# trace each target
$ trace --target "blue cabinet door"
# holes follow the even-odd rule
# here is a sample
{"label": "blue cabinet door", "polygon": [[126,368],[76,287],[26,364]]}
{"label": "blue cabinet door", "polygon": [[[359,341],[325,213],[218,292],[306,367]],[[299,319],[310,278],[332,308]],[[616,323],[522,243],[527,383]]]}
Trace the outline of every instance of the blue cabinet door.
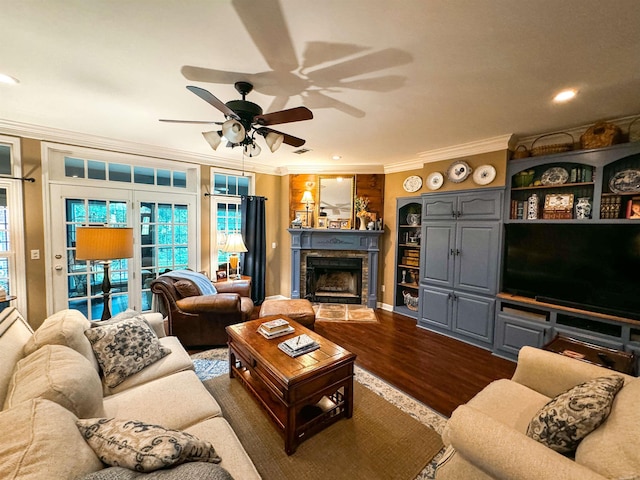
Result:
{"label": "blue cabinet door", "polygon": [[423,225],[422,242],[421,281],[424,282],[444,287],[453,287],[454,283],[453,275],[454,271],[453,267],[455,251],[455,223],[451,222],[431,222]]}
{"label": "blue cabinet door", "polygon": [[498,222],[485,222],[458,222],[456,229],[455,265],[454,288],[477,293],[492,295],[496,294],[499,259],[500,243],[500,226]]}
{"label": "blue cabinet door", "polygon": [[435,287],[421,287],[420,309],[419,324],[426,327],[438,327],[438,329],[451,330],[452,310],[452,293],[448,290]]}
{"label": "blue cabinet door", "polygon": [[493,297],[486,297],[458,292],[454,292],[453,331],[468,337],[471,341],[485,347],[491,347],[493,344],[493,333],[495,301]]}

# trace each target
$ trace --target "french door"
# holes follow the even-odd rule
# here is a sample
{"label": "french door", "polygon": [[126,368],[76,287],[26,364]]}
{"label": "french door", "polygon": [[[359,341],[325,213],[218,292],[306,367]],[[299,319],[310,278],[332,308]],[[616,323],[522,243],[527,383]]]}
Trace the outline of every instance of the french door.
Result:
{"label": "french door", "polygon": [[139,311],[148,311],[152,309],[151,281],[163,272],[196,265],[197,244],[195,195],[185,194],[160,194],[122,189],[51,185],[52,277],[53,311],[69,308],[79,310],[91,320],[100,319],[104,306],[101,286],[104,276],[103,266],[96,262],[78,261],[75,257],[76,227],[91,225],[105,225],[117,227],[134,227],[134,258],[112,261],[109,272],[111,284],[110,308],[113,315],[132,307]]}

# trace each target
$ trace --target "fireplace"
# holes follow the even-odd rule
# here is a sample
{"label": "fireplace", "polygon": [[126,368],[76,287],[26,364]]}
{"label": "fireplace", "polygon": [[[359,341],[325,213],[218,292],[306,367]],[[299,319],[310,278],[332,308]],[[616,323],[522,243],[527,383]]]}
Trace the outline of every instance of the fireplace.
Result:
{"label": "fireplace", "polygon": [[305,297],[313,302],[328,303],[337,303],[360,304],[362,300],[362,258],[344,258],[340,256],[313,256],[309,255],[306,259],[306,290]]}
{"label": "fireplace", "polygon": [[[361,304],[373,308],[377,308],[378,259],[379,255],[379,241],[383,231],[377,230],[303,229],[289,229],[291,236],[291,299],[307,298],[316,302],[347,303]],[[319,280],[322,288],[318,293]],[[312,264],[309,270],[309,258]],[[339,276],[332,275],[342,272]]]}

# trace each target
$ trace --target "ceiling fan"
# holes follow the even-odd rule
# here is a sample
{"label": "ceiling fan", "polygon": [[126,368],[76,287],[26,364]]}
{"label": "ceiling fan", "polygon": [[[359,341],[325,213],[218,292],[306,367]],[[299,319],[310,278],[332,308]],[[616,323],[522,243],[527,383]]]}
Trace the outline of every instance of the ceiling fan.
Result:
{"label": "ceiling fan", "polygon": [[227,147],[241,146],[245,155],[255,157],[261,152],[261,148],[254,142],[256,134],[263,136],[271,152],[275,152],[283,143],[296,147],[303,146],[306,140],[268,128],[268,126],[312,119],[314,114],[306,107],[298,107],[265,114],[260,106],[252,102],[246,100],[246,95],[253,90],[253,84],[243,81],[239,81],[234,84],[235,89],[242,95],[242,100],[232,100],[224,103],[208,91],[202,88],[194,86],[187,86],[186,88],[223,113],[227,120],[223,122],[179,120],[159,119],[163,122],[209,124],[221,125],[221,130],[203,132],[204,138],[215,151],[224,138],[227,142]]}

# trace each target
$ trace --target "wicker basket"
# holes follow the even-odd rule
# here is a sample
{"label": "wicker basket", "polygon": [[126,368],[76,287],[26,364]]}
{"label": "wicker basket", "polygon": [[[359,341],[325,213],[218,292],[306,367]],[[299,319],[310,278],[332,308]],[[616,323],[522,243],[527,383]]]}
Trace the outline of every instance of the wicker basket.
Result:
{"label": "wicker basket", "polygon": [[[535,139],[532,144],[530,152],[531,156],[538,156],[551,154],[560,153],[572,150],[574,145],[574,140],[572,135],[566,132],[558,132],[543,135]],[[559,143],[537,146],[535,146],[538,141],[542,139],[548,137],[555,136],[557,135],[561,135],[569,137],[572,141],[565,143]]]}
{"label": "wicker basket", "polygon": [[525,147],[527,146],[521,144],[516,147],[512,154],[512,159],[517,159],[526,158],[530,156],[529,150]]}
{"label": "wicker basket", "polygon": [[402,293],[404,298],[404,302],[407,307],[411,310],[416,311],[418,310],[418,305],[419,297],[413,295],[409,292],[405,290]]}
{"label": "wicker basket", "polygon": [[584,149],[600,148],[610,146],[622,142],[623,135],[621,129],[617,126],[613,124],[605,122],[598,122],[586,130],[584,134],[580,137],[581,147]]}

